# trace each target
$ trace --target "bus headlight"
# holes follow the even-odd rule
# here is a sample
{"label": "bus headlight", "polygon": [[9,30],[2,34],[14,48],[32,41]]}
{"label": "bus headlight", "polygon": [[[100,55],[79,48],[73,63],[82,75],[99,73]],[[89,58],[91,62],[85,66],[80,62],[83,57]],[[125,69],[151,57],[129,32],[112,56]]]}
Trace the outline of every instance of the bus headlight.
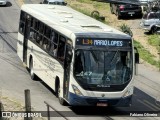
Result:
{"label": "bus headlight", "polygon": [[79,89],[74,85],[72,83],[72,87],[76,95],[83,96]]}
{"label": "bus headlight", "polygon": [[132,87],[128,88],[128,89],[124,94],[122,97],[124,98],[125,97],[129,96],[133,94],[133,87]]}

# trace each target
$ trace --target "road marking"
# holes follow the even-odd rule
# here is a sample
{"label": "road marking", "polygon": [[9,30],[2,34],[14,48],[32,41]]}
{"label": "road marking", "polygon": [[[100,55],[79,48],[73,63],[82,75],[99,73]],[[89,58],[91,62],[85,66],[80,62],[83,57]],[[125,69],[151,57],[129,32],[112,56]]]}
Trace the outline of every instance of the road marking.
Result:
{"label": "road marking", "polygon": [[157,108],[155,109],[160,110],[160,108],[158,107],[146,100],[143,100],[144,102],[148,104],[154,108]]}
{"label": "road marking", "polygon": [[157,111],[157,109],[153,108],[147,104],[142,101],[138,99],[136,100],[138,101],[149,108],[155,111]]}

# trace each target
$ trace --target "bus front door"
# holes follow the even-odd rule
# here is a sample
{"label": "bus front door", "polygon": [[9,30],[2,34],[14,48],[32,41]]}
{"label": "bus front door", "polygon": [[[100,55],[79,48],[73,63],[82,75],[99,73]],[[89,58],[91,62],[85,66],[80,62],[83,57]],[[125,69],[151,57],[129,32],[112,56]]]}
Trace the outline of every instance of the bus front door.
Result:
{"label": "bus front door", "polygon": [[64,87],[63,92],[63,97],[68,100],[69,85],[70,75],[70,67],[72,56],[72,51],[70,46],[68,45],[66,45],[65,62],[64,60],[64,76],[63,89]]}
{"label": "bus front door", "polygon": [[27,48],[28,44],[28,40],[30,31],[30,17],[28,14],[25,21],[25,25],[24,36],[23,49],[23,61],[26,65],[27,63],[27,50],[28,46]]}

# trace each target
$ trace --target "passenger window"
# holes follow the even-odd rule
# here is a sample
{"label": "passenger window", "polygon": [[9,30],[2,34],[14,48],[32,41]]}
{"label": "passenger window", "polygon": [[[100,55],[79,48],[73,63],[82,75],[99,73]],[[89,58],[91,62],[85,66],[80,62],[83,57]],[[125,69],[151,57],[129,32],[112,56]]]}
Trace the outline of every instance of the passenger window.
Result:
{"label": "passenger window", "polygon": [[56,43],[57,45],[58,41],[58,34],[52,30],[51,34],[51,38],[50,36],[52,42],[55,44]]}
{"label": "passenger window", "polygon": [[35,18],[31,17],[31,26],[33,29],[33,26],[34,22],[33,24],[34,19]]}
{"label": "passenger window", "polygon": [[38,30],[38,21],[35,19],[33,19],[33,26],[34,30]]}
{"label": "passenger window", "polygon": [[26,13],[22,11],[21,12],[20,17],[19,30],[20,33],[24,34],[25,22],[26,17]]}
{"label": "passenger window", "polygon": [[34,31],[31,27],[30,30],[30,37],[28,37],[32,40],[34,40]]}
{"label": "passenger window", "polygon": [[50,52],[54,57],[57,57],[57,52],[58,48],[57,45],[52,43],[51,45]]}
{"label": "passenger window", "polygon": [[50,41],[46,38],[44,38],[43,43],[43,48],[48,51],[49,51],[50,47]]}
{"label": "passenger window", "polygon": [[42,34],[41,36],[38,32],[36,38],[37,36],[36,41],[40,46],[42,46],[43,41],[42,36]]}
{"label": "passenger window", "polygon": [[48,26],[45,26],[45,28],[44,35],[48,38],[50,38],[51,30]]}
{"label": "passenger window", "polygon": [[36,19],[35,24],[35,30],[37,30],[38,32],[39,28],[39,23]]}
{"label": "passenger window", "polygon": [[64,57],[65,47],[65,41],[66,39],[64,37],[60,36],[58,47],[58,50],[57,55],[58,59],[62,61],[63,62],[64,61]]}
{"label": "passenger window", "polygon": [[37,38],[37,34],[38,34],[34,29],[34,34],[33,37],[35,41]]}
{"label": "passenger window", "polygon": [[44,25],[45,24],[41,23],[39,25],[39,31],[42,35],[44,30]]}
{"label": "passenger window", "polygon": [[24,26],[25,26],[24,22],[21,22],[20,20],[19,31],[20,33],[24,34]]}

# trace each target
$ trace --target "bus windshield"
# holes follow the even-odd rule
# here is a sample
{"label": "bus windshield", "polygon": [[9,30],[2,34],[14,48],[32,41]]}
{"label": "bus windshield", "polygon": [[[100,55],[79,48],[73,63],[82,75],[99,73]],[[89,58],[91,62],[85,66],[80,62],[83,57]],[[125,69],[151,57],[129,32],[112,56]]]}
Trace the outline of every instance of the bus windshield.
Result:
{"label": "bus windshield", "polygon": [[132,75],[132,52],[130,51],[116,51],[90,50],[85,50],[79,49],[75,51],[74,73],[74,76],[77,81],[80,85],[96,85],[97,87],[103,85],[103,86],[108,85],[119,85],[124,84],[130,80]]}

